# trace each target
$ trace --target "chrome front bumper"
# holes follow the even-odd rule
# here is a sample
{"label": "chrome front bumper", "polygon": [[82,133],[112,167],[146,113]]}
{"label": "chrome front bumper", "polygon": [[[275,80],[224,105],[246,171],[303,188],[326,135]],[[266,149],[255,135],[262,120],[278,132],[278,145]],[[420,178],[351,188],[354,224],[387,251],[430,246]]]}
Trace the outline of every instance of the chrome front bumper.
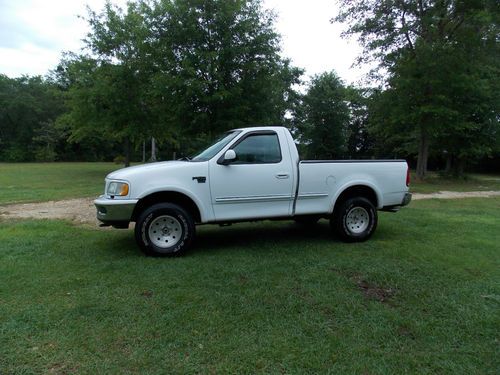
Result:
{"label": "chrome front bumper", "polygon": [[130,222],[132,215],[133,211],[138,200],[136,199],[110,199],[103,195],[94,201],[97,211],[97,219],[104,223],[123,222]]}

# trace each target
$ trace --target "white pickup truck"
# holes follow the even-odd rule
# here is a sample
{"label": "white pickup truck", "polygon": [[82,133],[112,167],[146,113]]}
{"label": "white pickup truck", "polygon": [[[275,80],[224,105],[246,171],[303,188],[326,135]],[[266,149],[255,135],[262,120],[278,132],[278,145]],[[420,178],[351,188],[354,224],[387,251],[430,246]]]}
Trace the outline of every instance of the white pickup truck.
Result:
{"label": "white pickup truck", "polygon": [[362,241],[369,238],[377,227],[377,210],[396,211],[410,202],[408,164],[403,160],[300,160],[295,143],[289,131],[283,127],[252,127],[232,130],[226,133],[209,147],[191,159],[154,163],[122,169],[111,173],[106,177],[105,194],[96,199],[97,217],[103,224],[119,228],[128,228],[130,222],[135,222],[135,238],[142,251],[152,256],[171,256],[183,254],[194,241],[196,224],[219,224],[266,219],[291,219],[304,224],[313,224],[321,218],[329,218],[332,227],[341,239],[347,241]]}

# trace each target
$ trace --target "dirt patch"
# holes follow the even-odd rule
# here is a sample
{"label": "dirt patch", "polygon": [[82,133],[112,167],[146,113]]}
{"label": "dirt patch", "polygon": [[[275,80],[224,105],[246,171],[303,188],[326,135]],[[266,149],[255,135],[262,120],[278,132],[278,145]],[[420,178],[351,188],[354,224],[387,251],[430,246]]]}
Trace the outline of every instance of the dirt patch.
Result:
{"label": "dirt patch", "polygon": [[353,271],[340,269],[340,268],[333,267],[329,270],[339,275],[347,278],[355,284],[363,294],[365,298],[378,301],[382,303],[390,303],[392,298],[396,295],[396,289],[390,288],[384,288],[378,285],[369,282],[364,279],[361,273]]}
{"label": "dirt patch", "polygon": [[391,288],[383,288],[375,284],[370,283],[365,280],[361,279],[356,282],[358,287],[363,293],[366,298],[378,301],[382,303],[386,303],[390,301],[391,298],[395,295],[396,291]]}
{"label": "dirt patch", "polygon": [[83,198],[79,199],[74,199],[57,201],[53,201],[37,203],[13,204],[13,205],[0,206],[0,218],[9,219],[26,219],[30,218],[39,219],[64,219],[72,221],[79,224],[87,224],[97,226],[98,222],[96,218],[96,211],[92,198]]}
{"label": "dirt patch", "polygon": [[406,337],[412,340],[415,340],[415,335],[409,327],[405,325],[400,325],[397,330],[398,334],[401,336]]}
{"label": "dirt patch", "polygon": [[142,292],[141,295],[141,296],[145,297],[150,298],[153,296],[153,291],[149,290],[146,290]]}
{"label": "dirt patch", "polygon": [[426,194],[418,193],[413,193],[412,200],[433,199],[457,199],[464,198],[485,197],[489,197],[500,196],[500,191],[481,191],[465,192],[443,191],[438,191],[440,192]]}

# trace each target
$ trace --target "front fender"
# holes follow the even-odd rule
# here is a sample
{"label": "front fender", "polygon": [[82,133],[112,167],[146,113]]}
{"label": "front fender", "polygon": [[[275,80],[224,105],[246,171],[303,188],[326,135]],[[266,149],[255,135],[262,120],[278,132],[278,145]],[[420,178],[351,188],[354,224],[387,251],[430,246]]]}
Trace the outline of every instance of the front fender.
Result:
{"label": "front fender", "polygon": [[211,220],[211,205],[208,206],[199,199],[196,194],[189,190],[178,186],[164,186],[147,189],[137,196],[139,200],[148,196],[155,193],[168,192],[173,192],[182,194],[188,197],[195,203],[198,208],[202,222],[206,222]]}

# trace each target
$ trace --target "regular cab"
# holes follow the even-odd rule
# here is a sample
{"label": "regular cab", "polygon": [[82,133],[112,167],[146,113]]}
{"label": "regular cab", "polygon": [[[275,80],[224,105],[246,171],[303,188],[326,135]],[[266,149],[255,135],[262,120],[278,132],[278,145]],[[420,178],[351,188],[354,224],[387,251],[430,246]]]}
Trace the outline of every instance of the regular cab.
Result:
{"label": "regular cab", "polygon": [[144,253],[154,256],[174,256],[182,254],[191,246],[195,238],[197,224],[219,224],[266,219],[289,219],[306,224],[313,224],[321,218],[328,218],[333,229],[342,240],[351,242],[367,240],[377,228],[377,210],[396,211],[410,202],[408,164],[403,160],[300,160],[295,143],[288,129],[281,127],[253,127],[232,130],[224,134],[205,150],[188,160],[161,162],[126,168],[113,172],[106,177],[105,194],[96,199],[97,217],[103,224],[119,228],[128,228],[130,222],[135,222],[135,237],[138,245]]}

